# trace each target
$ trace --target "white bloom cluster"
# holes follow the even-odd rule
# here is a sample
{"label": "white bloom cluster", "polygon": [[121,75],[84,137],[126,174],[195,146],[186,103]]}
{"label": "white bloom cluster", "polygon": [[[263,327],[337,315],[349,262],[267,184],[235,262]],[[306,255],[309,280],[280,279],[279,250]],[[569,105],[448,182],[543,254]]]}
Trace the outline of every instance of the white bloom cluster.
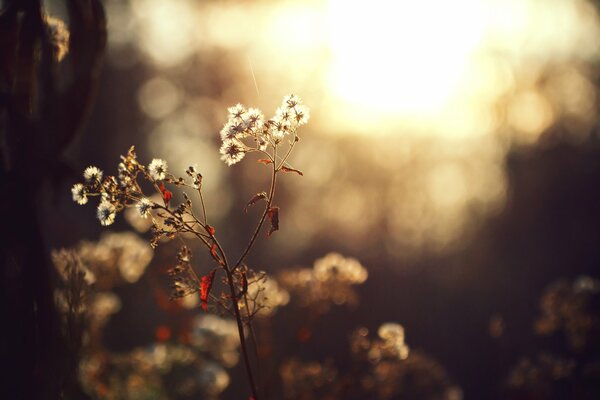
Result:
{"label": "white bloom cluster", "polygon": [[[298,96],[292,94],[284,97],[282,105],[277,109],[274,117],[266,121],[262,112],[255,108],[247,108],[240,103],[227,109],[229,113],[228,120],[220,131],[222,145],[220,149],[221,159],[230,166],[242,160],[247,152],[256,150],[265,151],[271,146],[276,146],[287,135],[295,135],[297,127],[306,124],[309,118],[309,111]],[[249,138],[255,143],[251,146],[243,140]]]}
{"label": "white bloom cluster", "polygon": [[161,159],[154,158],[151,162],[148,167],[148,172],[151,178],[156,181],[163,180],[165,179],[167,171],[167,162]]}
{"label": "white bloom cluster", "polygon": [[84,174],[83,175],[86,182],[91,183],[96,182],[100,182],[103,176],[103,172],[98,168],[94,166],[89,166],[84,170]]}
{"label": "white bloom cluster", "polygon": [[167,162],[157,158],[153,159],[147,167],[138,162],[134,147],[132,146],[126,155],[121,157],[122,161],[118,165],[118,176],[104,176],[103,171],[94,166],[87,167],[83,173],[84,182],[72,185],[71,192],[73,201],[81,205],[87,204],[90,197],[98,197],[100,201],[96,211],[96,215],[102,226],[107,226],[113,224],[117,213],[127,208],[133,208],[143,219],[147,218],[151,211],[157,206],[156,202],[149,199],[144,195],[137,180],[140,176],[153,183],[166,203],[173,194],[165,189],[163,182],[160,182],[160,187],[155,184],[159,181],[170,182],[172,178],[167,172]]}
{"label": "white bloom cluster", "polygon": [[106,200],[102,200],[99,205],[97,209],[97,217],[101,224],[101,225],[106,226],[110,225],[115,222],[116,212],[116,207],[110,202]]}
{"label": "white bloom cluster", "polygon": [[84,185],[80,183],[76,183],[71,189],[73,201],[77,202],[78,204],[83,205],[87,203],[88,201],[87,193],[86,189]]}
{"label": "white bloom cluster", "polygon": [[136,207],[139,213],[142,218],[147,218],[150,213],[150,210],[153,208],[154,204],[152,201],[147,198],[143,197],[136,205]]}

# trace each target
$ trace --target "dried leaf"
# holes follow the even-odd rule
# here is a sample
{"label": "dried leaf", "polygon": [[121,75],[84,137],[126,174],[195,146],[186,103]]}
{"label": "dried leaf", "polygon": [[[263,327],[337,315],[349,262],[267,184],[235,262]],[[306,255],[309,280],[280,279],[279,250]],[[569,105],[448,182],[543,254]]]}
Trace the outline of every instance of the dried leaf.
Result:
{"label": "dried leaf", "polygon": [[166,189],[163,183],[161,183],[159,188],[162,194],[163,200],[167,205],[172,198],[172,192]]}
{"label": "dried leaf", "polygon": [[221,261],[217,253],[217,247],[216,243],[213,243],[210,250],[211,255],[215,261],[217,261],[220,265],[221,263]]}
{"label": "dried leaf", "polygon": [[279,207],[271,207],[268,211],[268,216],[271,223],[271,227],[268,232],[266,236],[270,236],[273,232],[278,230],[279,228]]}
{"label": "dried leaf", "polygon": [[273,162],[269,159],[261,159],[257,160],[258,163],[262,163],[266,165],[270,164]]}
{"label": "dried leaf", "polygon": [[252,198],[247,204],[244,209],[244,210],[246,213],[249,207],[262,199],[266,200],[267,198],[267,193],[265,192],[260,192],[262,193],[258,193],[252,197]]}
{"label": "dried leaf", "polygon": [[208,233],[212,236],[214,236],[216,232],[215,228],[210,225],[207,224],[205,227]]}
{"label": "dried leaf", "polygon": [[286,172],[293,172],[299,174],[301,176],[303,176],[303,172],[300,171],[300,170],[288,167],[282,166],[281,169],[281,171]]}
{"label": "dried leaf", "polygon": [[214,276],[216,272],[216,269],[213,269],[209,274],[201,278],[200,289],[200,297],[202,304],[202,308],[206,312],[208,303],[208,298],[210,291],[212,287]]}

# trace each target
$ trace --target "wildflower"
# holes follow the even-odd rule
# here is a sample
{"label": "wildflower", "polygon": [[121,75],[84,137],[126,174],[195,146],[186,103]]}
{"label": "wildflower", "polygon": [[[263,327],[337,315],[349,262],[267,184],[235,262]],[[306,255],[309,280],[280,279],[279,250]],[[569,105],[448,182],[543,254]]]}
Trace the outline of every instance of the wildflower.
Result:
{"label": "wildflower", "polygon": [[102,179],[103,173],[100,169],[94,166],[89,166],[84,170],[84,174],[83,175],[86,182],[98,182]]}
{"label": "wildflower", "polygon": [[136,207],[138,211],[142,218],[147,218],[148,214],[149,215],[150,211],[153,207],[153,203],[147,198],[143,198],[137,203]]}
{"label": "wildflower", "polygon": [[284,96],[283,103],[283,107],[293,108],[300,104],[301,104],[302,100],[296,95],[292,94]]}
{"label": "wildflower", "polygon": [[239,103],[234,106],[228,108],[229,115],[229,119],[243,119],[243,118],[247,111],[243,105]]}
{"label": "wildflower", "polygon": [[104,200],[98,205],[97,211],[97,217],[102,225],[105,226],[111,225],[114,221],[116,216],[116,209],[114,205],[108,201]]}
{"label": "wildflower", "polygon": [[245,155],[246,149],[243,143],[236,139],[226,139],[220,149],[220,152],[222,155],[221,159],[226,162],[228,166],[235,164],[243,159]]}
{"label": "wildflower", "polygon": [[161,159],[154,158],[151,162],[148,167],[148,172],[151,178],[155,180],[161,180],[165,179],[167,171],[167,162]]}
{"label": "wildflower", "polygon": [[302,105],[295,108],[294,111],[295,116],[294,117],[294,122],[299,126],[306,124],[308,122],[310,115],[308,107]]}
{"label": "wildflower", "polygon": [[293,94],[289,95],[284,97],[282,105],[278,111],[278,116],[285,116],[285,119],[291,121],[295,126],[299,126],[303,125],[307,123],[309,118],[309,108],[302,104],[302,100],[297,96]]}
{"label": "wildflower", "polygon": [[85,205],[88,201],[87,192],[85,188],[81,183],[77,183],[71,189],[73,200],[74,201],[81,205]]}
{"label": "wildflower", "polygon": [[242,137],[244,136],[246,130],[243,122],[241,121],[229,120],[223,127],[220,133],[222,140],[232,139]]}
{"label": "wildflower", "polygon": [[281,124],[285,126],[290,125],[293,119],[292,112],[292,110],[288,108],[283,107],[279,107],[276,111],[276,114],[274,120]]}
{"label": "wildflower", "polygon": [[286,126],[285,120],[284,122],[276,117],[270,120],[265,124],[265,128],[266,134],[276,141],[278,143],[285,135],[287,131]]}
{"label": "wildflower", "polygon": [[254,108],[250,108],[247,113],[244,117],[244,123],[246,128],[252,130],[259,131],[262,127],[264,119],[262,112],[258,109]]}

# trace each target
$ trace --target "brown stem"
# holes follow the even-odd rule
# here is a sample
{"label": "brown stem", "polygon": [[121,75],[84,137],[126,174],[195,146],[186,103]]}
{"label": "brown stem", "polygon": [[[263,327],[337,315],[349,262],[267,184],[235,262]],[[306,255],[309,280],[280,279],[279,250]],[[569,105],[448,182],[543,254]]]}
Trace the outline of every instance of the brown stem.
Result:
{"label": "brown stem", "polygon": [[237,324],[240,341],[241,349],[246,369],[254,400],[259,400],[257,388],[254,379],[246,345],[244,333],[243,323],[240,312],[233,279],[232,271],[226,266],[225,270],[229,287],[232,297],[232,303]]}
{"label": "brown stem", "polygon": [[250,332],[250,336],[253,347],[254,353],[256,358],[257,376],[259,387],[261,386],[261,380],[262,382],[261,376],[260,357],[258,349],[258,343],[255,331],[253,326],[251,323],[251,318],[254,313],[251,315],[248,299],[247,293],[244,293],[243,296],[247,312],[248,327]]}
{"label": "brown stem", "polygon": [[[232,271],[239,267],[243,261],[250,251],[255,241],[256,240],[272,204],[275,192],[277,173],[276,163],[274,161],[272,164],[273,166],[271,184],[266,206],[259,222],[248,244],[236,263],[233,265]],[[276,160],[276,148],[275,146],[273,159]]]}

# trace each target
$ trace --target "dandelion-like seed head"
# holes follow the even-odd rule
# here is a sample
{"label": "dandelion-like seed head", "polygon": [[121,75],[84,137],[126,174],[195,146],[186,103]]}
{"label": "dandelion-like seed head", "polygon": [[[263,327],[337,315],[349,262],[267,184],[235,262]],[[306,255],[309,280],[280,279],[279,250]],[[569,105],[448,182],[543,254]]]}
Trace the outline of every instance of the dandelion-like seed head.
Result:
{"label": "dandelion-like seed head", "polygon": [[276,111],[275,117],[274,120],[285,125],[290,125],[293,120],[293,110],[289,108],[285,107],[279,107]]}
{"label": "dandelion-like seed head", "polygon": [[284,121],[276,117],[268,121],[267,130],[267,134],[273,139],[278,143],[285,135],[288,132],[287,127],[289,124],[289,122]]}
{"label": "dandelion-like seed head", "polygon": [[153,203],[147,198],[142,198],[136,205],[136,207],[139,213],[142,218],[147,218],[147,217],[150,213],[150,211],[153,207]]}
{"label": "dandelion-like seed head", "polygon": [[108,201],[102,200],[97,209],[97,217],[102,225],[105,226],[111,225],[115,221],[116,213],[116,209],[114,205]]}
{"label": "dandelion-like seed head", "polygon": [[261,130],[264,123],[264,116],[262,112],[258,109],[254,108],[250,108],[244,118],[244,123],[246,128],[253,131],[257,131]]}
{"label": "dandelion-like seed head", "polygon": [[167,162],[161,159],[154,158],[151,162],[148,167],[148,172],[150,176],[153,180],[164,180],[166,176],[167,170]]}
{"label": "dandelion-like seed head", "polygon": [[236,119],[240,120],[244,118],[244,116],[247,112],[246,108],[241,104],[239,103],[234,106],[228,108],[229,115],[229,119]]}
{"label": "dandelion-like seed head", "polygon": [[80,183],[76,183],[71,189],[73,201],[81,205],[87,204],[88,200],[87,193],[86,189],[84,185]]}
{"label": "dandelion-like seed head", "polygon": [[307,123],[310,117],[310,115],[309,108],[303,105],[300,105],[294,108],[294,122],[299,126],[303,125]]}
{"label": "dandelion-like seed head", "polygon": [[246,132],[246,128],[244,122],[240,120],[231,119],[224,125],[220,133],[222,140],[240,138],[244,136]]}
{"label": "dandelion-like seed head", "polygon": [[296,94],[285,95],[284,97],[282,105],[283,107],[292,108],[293,108],[302,103],[302,101]]}
{"label": "dandelion-like seed head", "polygon": [[98,168],[94,166],[88,166],[84,171],[84,172],[83,176],[87,183],[88,182],[98,182],[102,179],[103,175],[103,172]]}
{"label": "dandelion-like seed head", "polygon": [[243,143],[236,139],[226,139],[223,143],[220,149],[220,153],[222,154],[221,159],[226,162],[228,166],[233,165],[242,160],[245,156],[246,148]]}

